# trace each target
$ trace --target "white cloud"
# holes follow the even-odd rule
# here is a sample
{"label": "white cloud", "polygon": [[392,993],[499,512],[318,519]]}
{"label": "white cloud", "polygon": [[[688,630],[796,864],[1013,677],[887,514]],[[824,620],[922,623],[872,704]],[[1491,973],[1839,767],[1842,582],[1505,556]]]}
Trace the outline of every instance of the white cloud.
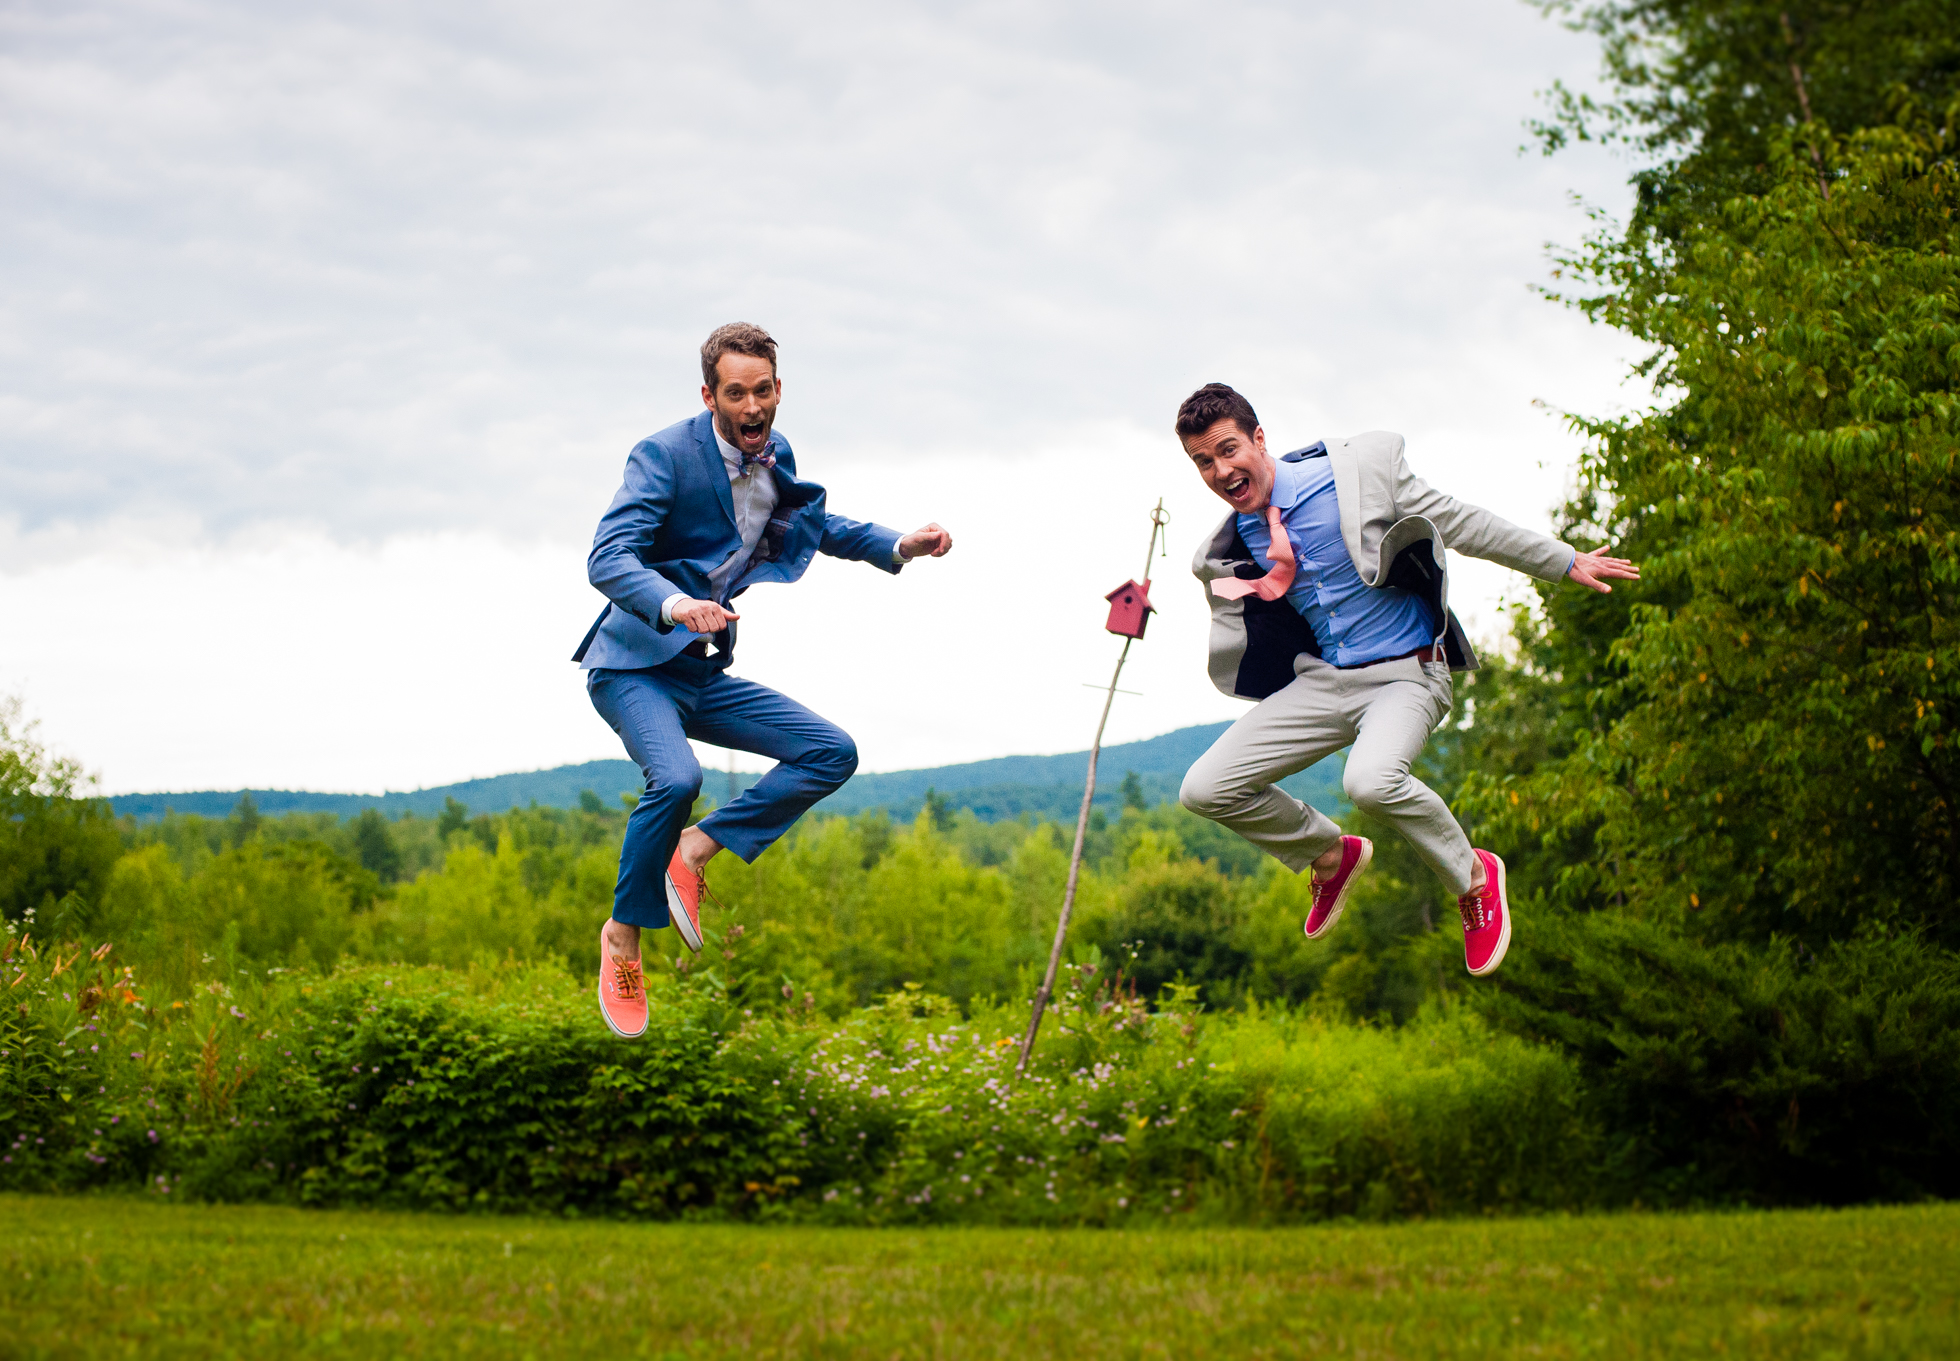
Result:
{"label": "white cloud", "polygon": [[[1616,342],[1530,296],[1545,239],[1579,233],[1567,190],[1616,200],[1621,167],[1515,155],[1533,89],[1592,68],[1591,46],[1510,0],[1377,4],[253,5],[212,0],[62,1],[0,11],[0,656],[0,674],[120,788],[254,782],[372,789],[612,753],[562,660],[598,603],[579,580],[588,535],[633,440],[695,409],[694,349],[710,326],[738,315],[768,324],[785,343],[785,430],[838,509],[903,526],[939,517],[961,534],[957,556],[889,580],[828,564],[793,591],[748,597],[742,666],[854,728],[874,769],[1084,744],[1095,697],[1073,687],[1107,672],[1100,594],[1134,569],[1149,503],[1173,499],[1181,560],[1210,512],[1164,431],[1179,397],[1212,377],[1241,385],[1282,443],[1375,426],[1402,429],[1431,480],[1539,525],[1566,478],[1574,446],[1529,400],[1597,410],[1621,402]],[[1131,737],[1236,711],[1204,686],[1193,588],[1171,567],[1164,616],[1138,654],[1150,698],[1118,706]],[[132,722],[112,680],[139,641],[146,680],[180,705]],[[284,613],[295,599],[333,623],[330,648]],[[1468,606],[1487,615],[1502,580],[1473,571]]]}

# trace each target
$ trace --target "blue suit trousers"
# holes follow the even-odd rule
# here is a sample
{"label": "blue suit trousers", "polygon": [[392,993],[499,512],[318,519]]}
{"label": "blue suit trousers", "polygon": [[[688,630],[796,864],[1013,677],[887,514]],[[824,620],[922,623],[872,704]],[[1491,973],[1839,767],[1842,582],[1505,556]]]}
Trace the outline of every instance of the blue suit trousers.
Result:
{"label": "blue suit trousers", "polygon": [[644,791],[627,824],[612,916],[620,923],[655,929],[669,924],[664,875],[702,783],[702,769],[687,739],[774,758],[779,763],[736,799],[704,817],[698,826],[718,843],[749,863],[782,836],[807,809],[845,783],[857,768],[857,750],[848,734],[793,700],[763,685],[727,675],[719,661],[682,655],[654,668],[634,670],[593,669],[587,673],[588,692],[596,709],[620,737],[645,779]]}

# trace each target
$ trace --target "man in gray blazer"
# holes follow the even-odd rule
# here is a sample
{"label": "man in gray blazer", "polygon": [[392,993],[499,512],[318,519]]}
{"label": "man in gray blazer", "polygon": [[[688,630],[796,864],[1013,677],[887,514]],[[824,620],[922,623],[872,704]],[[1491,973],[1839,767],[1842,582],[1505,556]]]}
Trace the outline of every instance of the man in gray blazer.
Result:
{"label": "man in gray blazer", "polygon": [[1213,383],[1185,399],[1175,429],[1201,477],[1232,509],[1200,548],[1192,564],[1211,601],[1209,675],[1226,695],[1258,701],[1188,772],[1179,797],[1185,807],[1234,830],[1297,872],[1313,870],[1313,901],[1304,932],[1313,940],[1332,930],[1374,849],[1366,838],[1345,836],[1331,819],[1280,790],[1275,782],[1350,745],[1343,786],[1353,803],[1395,826],[1459,899],[1469,973],[1480,976],[1498,968],[1508,948],[1512,928],[1501,859],[1473,846],[1440,797],[1411,774],[1411,763],[1452,708],[1452,671],[1477,668],[1478,661],[1449,605],[1445,547],[1550,581],[1567,578],[1606,593],[1609,579],[1638,579],[1629,561],[1578,550],[1431,489],[1407,468],[1402,437],[1382,431],[1316,443],[1274,459],[1249,401],[1228,386]]}

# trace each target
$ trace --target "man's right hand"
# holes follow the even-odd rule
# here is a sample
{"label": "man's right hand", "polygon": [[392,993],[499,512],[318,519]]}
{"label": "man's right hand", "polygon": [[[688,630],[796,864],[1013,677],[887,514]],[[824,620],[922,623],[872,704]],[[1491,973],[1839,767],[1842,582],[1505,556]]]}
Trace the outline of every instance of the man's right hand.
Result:
{"label": "man's right hand", "polygon": [[1600,593],[1611,593],[1612,588],[1608,583],[1609,579],[1636,581],[1640,579],[1639,569],[1629,560],[1612,557],[1601,552],[1591,552],[1575,549],[1575,558],[1566,575],[1570,579]]}
{"label": "man's right hand", "polygon": [[698,634],[714,634],[726,627],[729,621],[739,619],[738,615],[713,602],[691,599],[677,601],[671,608],[670,613],[675,622]]}

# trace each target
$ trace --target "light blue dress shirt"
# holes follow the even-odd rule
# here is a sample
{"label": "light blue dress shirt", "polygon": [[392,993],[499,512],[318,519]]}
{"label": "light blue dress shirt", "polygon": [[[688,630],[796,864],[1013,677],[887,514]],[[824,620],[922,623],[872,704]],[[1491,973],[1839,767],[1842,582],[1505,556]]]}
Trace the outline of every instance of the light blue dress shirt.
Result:
{"label": "light blue dress shirt", "polygon": [[[1362,581],[1342,537],[1332,465],[1323,452],[1294,461],[1276,460],[1272,503],[1278,506],[1299,566],[1286,599],[1307,622],[1320,646],[1322,659],[1342,668],[1400,656],[1434,643],[1439,632],[1423,600],[1396,587],[1370,588]],[[1263,514],[1236,516],[1238,531],[1261,569],[1271,571],[1269,528]]]}

